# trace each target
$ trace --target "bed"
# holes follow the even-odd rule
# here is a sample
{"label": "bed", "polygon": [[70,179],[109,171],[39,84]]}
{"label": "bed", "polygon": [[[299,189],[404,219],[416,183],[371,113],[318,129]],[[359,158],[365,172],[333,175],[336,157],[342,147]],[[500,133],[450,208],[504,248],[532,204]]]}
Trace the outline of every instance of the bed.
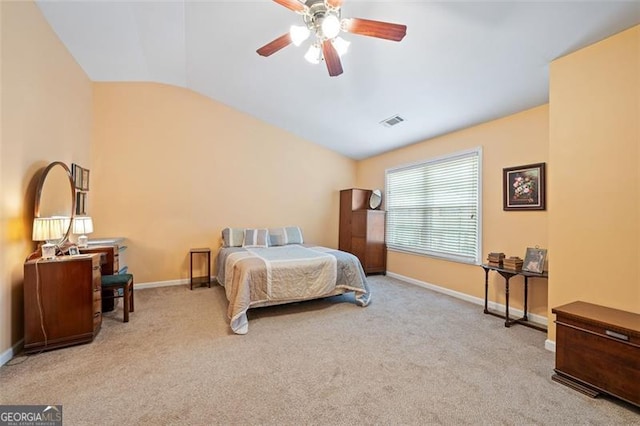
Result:
{"label": "bed", "polygon": [[247,310],[251,308],[303,301],[353,292],[355,303],[363,307],[369,304],[371,296],[364,271],[357,257],[349,253],[325,247],[302,244],[302,238],[281,244],[272,245],[256,243],[255,239],[247,243],[248,233],[243,240],[242,247],[232,243],[229,247],[229,236],[226,243],[217,254],[216,261],[218,283],[223,286],[229,303],[228,314],[231,329],[237,334],[246,334],[248,330]]}

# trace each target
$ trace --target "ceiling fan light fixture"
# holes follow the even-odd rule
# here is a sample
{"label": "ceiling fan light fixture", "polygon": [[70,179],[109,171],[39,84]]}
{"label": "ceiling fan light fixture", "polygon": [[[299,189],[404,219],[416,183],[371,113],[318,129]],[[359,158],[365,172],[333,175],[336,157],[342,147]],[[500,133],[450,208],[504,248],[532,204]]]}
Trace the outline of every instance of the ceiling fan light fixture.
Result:
{"label": "ceiling fan light fixture", "polygon": [[340,20],[336,14],[332,13],[327,13],[324,17],[321,24],[322,34],[328,39],[332,39],[336,37],[340,33],[341,29],[341,24]]}
{"label": "ceiling fan light fixture", "polygon": [[313,64],[319,64],[321,60],[322,52],[319,45],[317,43],[313,43],[309,48],[305,54],[304,57],[307,61]]}
{"label": "ceiling fan light fixture", "polygon": [[310,34],[310,30],[305,26],[292,25],[290,28],[290,34],[292,42],[295,46],[300,46],[303,42],[309,38]]}
{"label": "ceiling fan light fixture", "polygon": [[341,57],[345,54],[346,54],[351,43],[341,37],[337,37],[332,40],[332,42],[339,56]]}
{"label": "ceiling fan light fixture", "polygon": [[339,37],[341,32],[389,40],[399,42],[406,36],[406,25],[360,18],[352,18],[342,19],[342,10],[343,0],[272,0],[275,2],[301,15],[304,26],[292,25],[288,32],[256,50],[260,56],[268,57],[291,44],[299,46],[312,35],[316,38],[310,42],[310,46],[303,57],[312,64],[325,63],[330,77],[336,77],[343,73],[341,58],[348,51],[350,42]]}

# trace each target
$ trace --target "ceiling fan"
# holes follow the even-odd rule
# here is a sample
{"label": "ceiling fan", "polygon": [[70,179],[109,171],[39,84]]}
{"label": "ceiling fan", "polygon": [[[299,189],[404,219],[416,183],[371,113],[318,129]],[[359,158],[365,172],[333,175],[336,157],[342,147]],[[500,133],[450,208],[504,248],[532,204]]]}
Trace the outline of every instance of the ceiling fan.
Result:
{"label": "ceiling fan", "polygon": [[366,36],[380,38],[398,42],[402,40],[406,34],[406,25],[356,18],[341,18],[341,12],[342,0],[272,0],[289,9],[302,15],[305,26],[292,26],[289,32],[268,43],[257,50],[258,55],[267,57],[273,54],[292,43],[298,46],[313,33],[316,38],[305,55],[305,59],[312,63],[319,63],[321,59],[325,61],[330,76],[337,76],[343,73],[340,57],[345,53],[350,43],[339,36],[341,31]]}

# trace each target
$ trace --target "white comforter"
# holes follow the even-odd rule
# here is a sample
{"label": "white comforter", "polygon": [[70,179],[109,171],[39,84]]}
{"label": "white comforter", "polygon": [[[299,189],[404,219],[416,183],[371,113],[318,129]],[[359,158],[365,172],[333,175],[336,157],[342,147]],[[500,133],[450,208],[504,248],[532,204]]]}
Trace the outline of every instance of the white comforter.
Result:
{"label": "white comforter", "polygon": [[313,299],[352,291],[356,292],[356,302],[365,307],[369,303],[370,297],[365,275],[357,258],[351,254],[323,247],[304,247],[300,245],[287,245],[267,248],[222,249],[218,255],[218,282],[224,285],[229,304],[228,313],[232,330],[238,334],[245,334],[248,330],[248,322],[246,312],[250,307]]}

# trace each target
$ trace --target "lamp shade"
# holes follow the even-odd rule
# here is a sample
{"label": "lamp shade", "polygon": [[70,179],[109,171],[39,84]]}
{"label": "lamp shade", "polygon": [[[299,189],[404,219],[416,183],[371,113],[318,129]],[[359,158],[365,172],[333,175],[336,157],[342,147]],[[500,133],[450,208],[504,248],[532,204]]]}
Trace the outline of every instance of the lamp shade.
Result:
{"label": "lamp shade", "polygon": [[331,13],[327,13],[322,21],[321,26],[322,32],[324,36],[328,39],[332,39],[336,37],[340,33],[341,27],[341,23],[339,18],[335,14]]}
{"label": "lamp shade", "polygon": [[58,240],[64,237],[68,228],[70,219],[67,217],[45,217],[43,218],[35,218],[33,224],[32,240],[37,241],[51,241]]}
{"label": "lamp shade", "polygon": [[88,243],[88,237],[85,235],[93,232],[93,225],[92,218],[88,216],[82,216],[78,217],[75,217],[73,223],[73,234],[81,234],[78,238],[78,246],[82,248],[87,247]]}
{"label": "lamp shade", "polygon": [[310,37],[310,33],[309,29],[305,26],[300,26],[292,25],[290,28],[290,35],[292,42],[296,46],[300,46],[300,44]]}
{"label": "lamp shade", "polygon": [[75,217],[73,221],[73,234],[88,234],[93,232],[93,225],[92,218],[88,216],[82,216],[78,217]]}
{"label": "lamp shade", "polygon": [[332,42],[337,52],[340,57],[344,55],[347,52],[350,45],[350,42],[346,40],[341,37],[337,37],[332,40]]}
{"label": "lamp shade", "polygon": [[313,64],[319,64],[321,60],[322,56],[322,52],[318,44],[314,44],[309,47],[309,48],[304,57],[309,62]]}

